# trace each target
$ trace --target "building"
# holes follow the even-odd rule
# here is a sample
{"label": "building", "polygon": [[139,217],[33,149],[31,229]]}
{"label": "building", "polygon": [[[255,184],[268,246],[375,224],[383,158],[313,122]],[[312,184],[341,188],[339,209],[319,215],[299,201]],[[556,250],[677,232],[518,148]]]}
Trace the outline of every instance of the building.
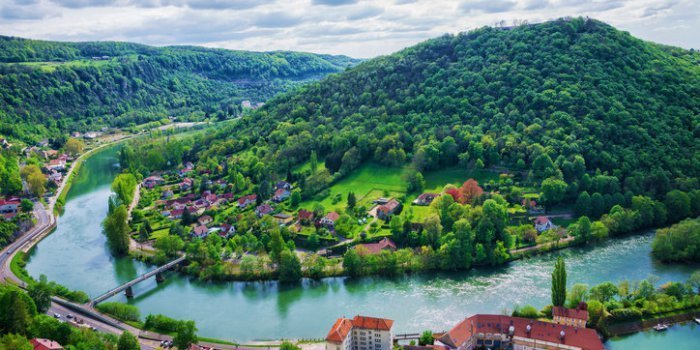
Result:
{"label": "building", "polygon": [[294,221],[294,217],[291,215],[284,213],[280,213],[273,215],[273,218],[281,225],[285,226],[290,224]]}
{"label": "building", "polygon": [[319,223],[323,226],[330,229],[334,229],[335,222],[339,219],[339,214],[336,212],[331,212],[327,214],[327,215],[320,219]]}
{"label": "building", "polygon": [[376,214],[377,212],[377,217],[384,220],[388,220],[392,215],[400,213],[401,207],[401,203],[394,199],[390,199],[386,204],[380,205],[377,209]]}
{"label": "building", "polygon": [[205,238],[208,236],[209,232],[207,226],[203,225],[198,225],[200,226],[195,226],[192,231],[192,235],[197,238]]}
{"label": "building", "polygon": [[278,188],[274,193],[272,200],[276,202],[281,202],[285,200],[290,197],[291,194],[290,191],[283,188]]}
{"label": "building", "polygon": [[189,178],[185,178],[179,185],[181,191],[185,191],[191,189],[193,185],[193,180]]}
{"label": "building", "polygon": [[289,191],[291,191],[293,187],[291,184],[285,181],[278,181],[275,186],[277,190],[278,189],[283,189]]}
{"label": "building", "polygon": [[256,203],[257,197],[256,193],[251,195],[243,196],[238,199],[238,207],[240,208],[244,208],[248,206],[249,205]]}
{"label": "building", "polygon": [[553,322],[558,324],[571,326],[581,328],[585,328],[588,320],[589,316],[587,309],[587,304],[584,302],[580,302],[578,307],[574,309],[558,306],[552,307]]}
{"label": "building", "polygon": [[371,243],[361,244],[357,246],[361,254],[365,254],[375,255],[381,253],[383,250],[396,251],[397,247],[389,238],[384,238],[380,241],[375,243]]}
{"label": "building", "polygon": [[21,202],[18,198],[1,199],[0,197],[0,213],[15,213],[17,212]]}
{"label": "building", "polygon": [[438,197],[439,195],[440,194],[432,193],[423,193],[417,197],[413,202],[414,205],[425,206],[430,205],[434,199]]}
{"label": "building", "polygon": [[551,229],[555,228],[555,225],[551,222],[549,218],[545,216],[538,216],[535,220],[535,228],[538,232],[542,232]]}
{"label": "building", "polygon": [[449,331],[437,337],[435,345],[451,349],[468,350],[485,348],[494,349],[541,350],[559,349],[576,350],[604,350],[602,342],[596,331],[592,329],[574,327],[543,321],[499,315],[477,314],[462,321]]}
{"label": "building", "polygon": [[392,329],[394,320],[362,316],[356,316],[352,319],[344,318],[339,318],[333,325],[326,338],[326,343],[325,350],[389,350],[393,349],[393,336]]}
{"label": "building", "polygon": [[35,338],[30,340],[30,342],[35,350],[63,350],[63,348],[58,342],[51,340],[47,339]]}
{"label": "building", "polygon": [[304,225],[308,225],[313,220],[314,216],[313,212],[304,209],[300,209],[297,215],[298,219],[299,222]]}
{"label": "building", "polygon": [[274,210],[274,208],[268,204],[266,203],[256,207],[255,212],[258,217],[262,217],[265,215],[272,213]]}
{"label": "building", "polygon": [[200,225],[205,225],[205,226],[209,224],[213,221],[212,217],[208,215],[204,215],[199,218],[198,221]]}
{"label": "building", "polygon": [[150,176],[143,180],[143,185],[148,188],[151,189],[156,186],[158,185],[162,185],[165,181],[162,177],[158,176]]}

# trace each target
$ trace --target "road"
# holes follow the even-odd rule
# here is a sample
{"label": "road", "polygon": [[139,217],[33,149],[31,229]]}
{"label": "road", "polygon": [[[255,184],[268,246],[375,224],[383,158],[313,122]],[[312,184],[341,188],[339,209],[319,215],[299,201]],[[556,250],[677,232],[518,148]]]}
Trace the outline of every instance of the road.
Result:
{"label": "road", "polygon": [[24,287],[25,283],[15,276],[10,269],[10,264],[15,254],[30,243],[34,243],[37,238],[54,224],[55,220],[52,214],[45,209],[40,203],[35,203],[34,210],[34,215],[37,221],[35,225],[29,230],[12,243],[3,249],[0,253],[0,281],[9,281],[20,286]]}

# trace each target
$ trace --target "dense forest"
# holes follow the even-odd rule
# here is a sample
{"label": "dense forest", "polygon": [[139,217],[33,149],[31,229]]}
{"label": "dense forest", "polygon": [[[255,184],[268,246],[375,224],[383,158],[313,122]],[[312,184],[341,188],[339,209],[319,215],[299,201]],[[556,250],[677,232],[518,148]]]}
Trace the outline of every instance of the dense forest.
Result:
{"label": "dense forest", "polygon": [[312,149],[323,157],[330,173],[348,173],[365,161],[372,160],[388,165],[412,164],[419,172],[461,163],[465,166],[501,166],[529,173],[536,178],[563,180],[572,201],[582,190],[601,192],[591,187],[591,177],[607,177],[615,192],[626,191],[658,197],[675,188],[687,191],[698,187],[700,172],[700,99],[699,53],[642,41],[597,20],[576,18],[508,28],[484,28],[456,35],[446,35],[387,56],[370,60],[338,74],[277,97],[237,125],[211,138],[211,146],[200,145],[204,157],[229,155],[254,146],[258,156],[282,174],[292,165],[307,161]]}
{"label": "dense forest", "polygon": [[88,131],[104,126],[122,127],[162,119],[171,115],[181,116],[186,120],[214,117],[221,119],[232,117],[240,112],[241,101],[262,102],[276,94],[301,84],[344,69],[358,61],[347,57],[294,52],[251,52],[179,46],[161,48],[123,42],[89,42],[79,43],[42,41],[0,36],[0,135],[30,142],[42,137],[75,131]]}

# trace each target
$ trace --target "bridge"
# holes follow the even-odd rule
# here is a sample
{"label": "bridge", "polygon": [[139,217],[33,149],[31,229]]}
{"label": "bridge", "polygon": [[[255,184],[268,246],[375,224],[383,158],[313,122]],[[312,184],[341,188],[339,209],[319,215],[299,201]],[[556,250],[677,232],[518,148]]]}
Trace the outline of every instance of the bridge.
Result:
{"label": "bridge", "polygon": [[420,339],[421,335],[420,333],[407,333],[403,334],[398,334],[394,335],[393,339],[394,343],[398,344],[399,341],[413,340],[417,340]]}
{"label": "bridge", "polygon": [[92,300],[91,303],[93,306],[123,291],[125,291],[126,296],[130,298],[133,297],[133,291],[132,286],[146,280],[156,275],[156,281],[161,283],[164,279],[162,273],[183,262],[186,258],[184,255],[164,265],[142,275],[134,279],[108,291]]}

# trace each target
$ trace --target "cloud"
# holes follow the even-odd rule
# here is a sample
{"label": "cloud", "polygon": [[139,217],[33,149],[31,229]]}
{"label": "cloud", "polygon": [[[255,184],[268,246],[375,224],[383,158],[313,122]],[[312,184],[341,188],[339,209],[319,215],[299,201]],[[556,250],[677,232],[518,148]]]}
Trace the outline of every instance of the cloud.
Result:
{"label": "cloud", "polygon": [[336,6],[349,5],[358,3],[358,0],[312,0],[312,4],[315,5]]}
{"label": "cloud", "polygon": [[50,1],[62,7],[73,8],[98,7],[108,6],[116,4],[116,0],[52,0]]}
{"label": "cloud", "polygon": [[261,15],[254,19],[253,24],[258,27],[265,28],[278,28],[291,27],[296,25],[302,22],[302,18],[285,12],[277,11],[279,12],[274,12],[268,13]]}
{"label": "cloud", "polygon": [[0,8],[0,18],[8,20],[19,20],[23,21],[30,20],[39,20],[44,19],[50,17],[58,16],[57,12],[41,8],[37,8],[26,6],[9,5],[5,5]]}
{"label": "cloud", "polygon": [[645,8],[643,13],[642,14],[642,18],[650,17],[655,16],[661,13],[666,12],[675,6],[679,2],[675,1],[671,1],[666,3],[654,6],[650,6]]}
{"label": "cloud", "polygon": [[524,8],[527,10],[537,10],[545,8],[549,6],[550,6],[550,4],[549,0],[526,0],[524,4]]}
{"label": "cloud", "polygon": [[220,10],[225,9],[233,9],[240,10],[253,8],[274,2],[274,0],[164,0],[162,4],[166,5],[182,7],[188,7],[192,9],[216,9]]}
{"label": "cloud", "polygon": [[357,9],[349,12],[346,17],[349,20],[353,21],[370,18],[378,16],[382,14],[385,10],[381,7],[371,6],[366,7]]}
{"label": "cloud", "polygon": [[460,9],[465,12],[473,12],[494,13],[505,12],[514,8],[517,2],[511,1],[477,0],[469,0],[467,1],[463,1],[459,6]]}

